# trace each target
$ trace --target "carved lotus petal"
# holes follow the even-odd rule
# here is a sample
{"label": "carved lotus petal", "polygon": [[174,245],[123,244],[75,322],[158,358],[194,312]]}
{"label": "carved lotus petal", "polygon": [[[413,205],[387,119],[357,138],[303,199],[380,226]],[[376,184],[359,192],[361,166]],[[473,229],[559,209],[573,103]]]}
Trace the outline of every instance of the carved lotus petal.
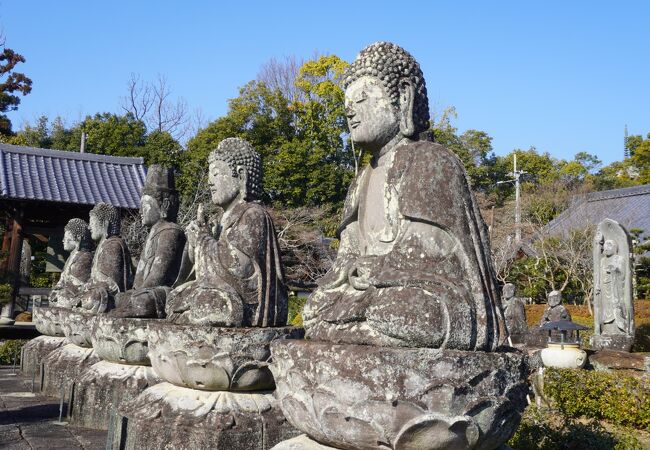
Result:
{"label": "carved lotus petal", "polygon": [[437,414],[428,414],[413,419],[406,423],[398,435],[394,446],[395,450],[465,450],[473,448],[477,443],[479,435],[479,430],[473,419],[468,416],[447,417]]}

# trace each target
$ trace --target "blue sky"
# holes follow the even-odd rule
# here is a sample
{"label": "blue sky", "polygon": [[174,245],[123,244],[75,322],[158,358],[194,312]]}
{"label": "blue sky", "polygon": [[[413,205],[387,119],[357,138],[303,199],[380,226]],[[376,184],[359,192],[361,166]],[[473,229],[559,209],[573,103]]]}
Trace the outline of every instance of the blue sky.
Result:
{"label": "blue sky", "polygon": [[421,64],[427,82],[432,111],[440,113],[446,106],[455,106],[459,115],[455,123],[461,131],[472,127],[490,133],[497,155],[532,146],[560,158],[571,158],[578,150],[594,153],[606,163],[621,159],[624,125],[633,135],[650,133],[650,2],[548,1],[421,1],[227,1],[66,1],[0,0],[0,22],[7,40],[7,46],[24,55],[28,61],[18,67],[33,80],[33,91],[10,116],[16,127],[43,114],[64,117],[71,123],[95,112],[119,112],[119,98],[126,93],[126,82],[132,72],[150,80],[163,73],[176,94],[185,98],[192,108],[200,108],[209,120],[226,113],[228,99],[237,96],[239,86],[256,77],[260,66],[272,57],[310,57],[316,52],[333,53],[350,62],[365,45],[380,40],[390,40],[409,50]]}

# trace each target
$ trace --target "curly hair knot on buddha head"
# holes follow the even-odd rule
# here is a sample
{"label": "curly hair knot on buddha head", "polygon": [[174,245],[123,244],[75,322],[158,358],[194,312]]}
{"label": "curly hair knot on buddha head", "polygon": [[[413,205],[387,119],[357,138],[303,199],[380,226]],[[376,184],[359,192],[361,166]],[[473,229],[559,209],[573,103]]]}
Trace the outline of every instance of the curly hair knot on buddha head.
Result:
{"label": "curly hair knot on buddha head", "polygon": [[419,65],[412,55],[399,46],[388,42],[378,42],[368,46],[361,51],[355,60],[347,69],[343,78],[344,89],[348,87],[354,81],[365,76],[369,76],[378,79],[389,94],[392,105],[399,111],[400,89],[400,81],[407,78],[413,85],[415,92],[413,107],[413,119],[416,134],[427,131],[430,119],[427,92],[424,77]]}
{"label": "curly hair knot on buddha head", "polygon": [[240,138],[228,138],[221,141],[216,150],[212,151],[208,158],[208,162],[219,161],[223,161],[227,163],[232,170],[233,177],[239,177],[238,168],[243,167],[246,169],[247,179],[246,187],[247,191],[246,200],[250,201],[260,199],[262,192],[262,166],[260,154],[255,151],[251,144],[245,140]]}
{"label": "curly hair knot on buddha head", "polygon": [[115,206],[103,202],[97,204],[90,212],[91,217],[93,214],[100,222],[108,224],[107,231],[107,236],[119,235],[121,222],[120,221],[120,216],[119,212]]}
{"label": "curly hair knot on buddha head", "polygon": [[73,218],[68,222],[64,228],[64,231],[69,232],[75,241],[79,242],[79,249],[91,249],[93,245],[90,232],[89,227],[87,222],[79,218]]}

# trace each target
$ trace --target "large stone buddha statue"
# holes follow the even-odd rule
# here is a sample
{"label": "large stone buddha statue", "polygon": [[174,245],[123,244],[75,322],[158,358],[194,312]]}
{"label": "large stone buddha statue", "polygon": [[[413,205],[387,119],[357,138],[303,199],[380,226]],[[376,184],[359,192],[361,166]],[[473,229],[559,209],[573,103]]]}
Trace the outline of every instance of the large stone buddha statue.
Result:
{"label": "large stone buddha statue", "polygon": [[141,198],[141,213],[143,225],[150,229],[136,271],[132,290],[117,295],[115,308],[110,314],[116,317],[149,318],[164,318],[166,297],[174,284],[178,281],[186,239],[182,228],[176,224],[178,208],[178,193],[175,188],[174,171],[153,164],[148,170]]}
{"label": "large stone buddha statue", "polygon": [[209,184],[213,202],[224,210],[215,237],[200,213],[198,220],[192,222],[186,229],[191,258],[194,262],[196,279],[180,286],[172,291],[167,302],[167,318],[175,323],[219,326],[224,327],[262,327],[285,326],[287,317],[287,294],[283,279],[279,247],[271,217],[260,203],[262,170],[260,156],[247,141],[237,138],[229,138],[222,141],[209,157]]}
{"label": "large stone buddha statue", "polygon": [[332,270],[320,282],[304,309],[304,322],[308,338],[343,343],[470,350],[495,350],[506,338],[498,292],[490,257],[487,230],[469,186],[462,162],[451,151],[420,136],[427,131],[429,122],[428,99],[423,75],[418,64],[411,55],[398,46],[388,43],[376,43],[364,49],[348,69],[344,79],[346,112],[352,139],[355,145],[372,154],[371,163],[361,171],[350,188],[345,204],[340,229],[340,248]]}
{"label": "large stone buddha statue", "polygon": [[[79,292],[82,287],[88,280],[90,275],[93,257],[93,250],[94,246],[91,237],[88,225],[84,220],[77,218],[73,218],[66,225],[64,229],[63,248],[70,253],[66,261],[59,280],[49,295],[49,302],[51,306],[70,307],[75,306],[70,302],[64,299],[73,299]],[[76,299],[71,302],[76,303]]]}

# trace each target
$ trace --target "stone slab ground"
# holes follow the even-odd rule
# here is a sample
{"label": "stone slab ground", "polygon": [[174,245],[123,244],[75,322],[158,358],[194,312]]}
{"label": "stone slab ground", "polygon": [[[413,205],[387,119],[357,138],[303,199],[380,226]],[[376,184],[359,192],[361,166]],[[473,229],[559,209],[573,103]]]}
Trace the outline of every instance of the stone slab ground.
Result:
{"label": "stone slab ground", "polygon": [[59,400],[39,394],[38,377],[36,380],[35,393],[31,393],[32,383],[32,377],[20,375],[17,367],[15,375],[11,366],[0,366],[0,448],[7,450],[60,449],[83,449],[92,450],[106,449],[107,432],[54,424],[59,419]]}

